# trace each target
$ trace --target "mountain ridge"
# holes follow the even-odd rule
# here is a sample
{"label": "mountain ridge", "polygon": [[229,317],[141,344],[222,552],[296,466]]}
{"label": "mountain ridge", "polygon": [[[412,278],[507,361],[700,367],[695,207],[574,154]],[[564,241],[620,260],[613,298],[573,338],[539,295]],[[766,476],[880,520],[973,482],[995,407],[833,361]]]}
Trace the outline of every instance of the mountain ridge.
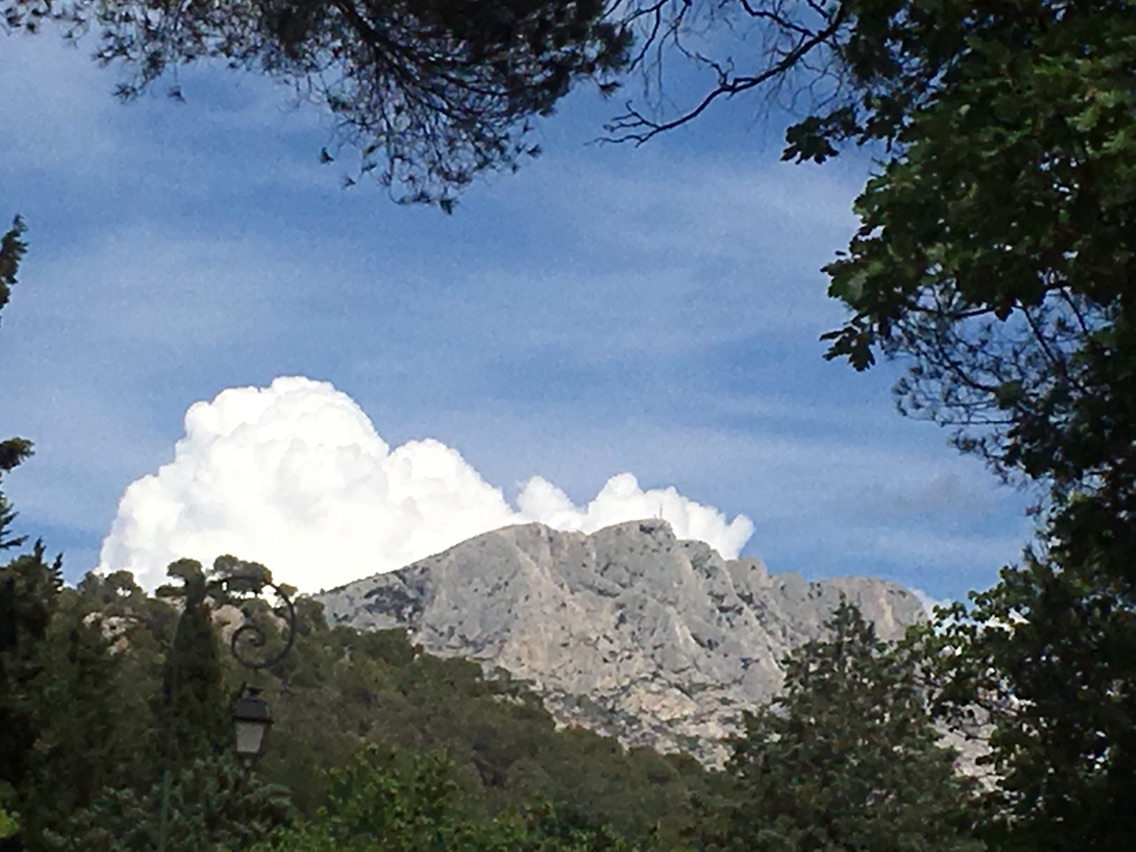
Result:
{"label": "mountain ridge", "polygon": [[883,639],[898,638],[908,626],[926,617],[915,595],[897,584],[871,577],[847,577],[811,582],[794,573],[770,574],[760,559],[724,559],[704,542],[679,540],[665,521],[653,519],[616,524],[589,534],[555,530],[535,522],[487,532],[399,570],[364,578],[318,595],[330,623],[345,623],[361,629],[405,628],[413,641],[432,654],[473,658],[486,670],[531,683],[560,725],[581,725],[617,737],[627,746],[645,745],[663,751],[686,750],[711,766],[720,764],[726,753],[721,741],[735,731],[740,712],[774,696],[782,684],[781,660],[791,648],[820,636],[824,623],[843,595],[858,605]]}

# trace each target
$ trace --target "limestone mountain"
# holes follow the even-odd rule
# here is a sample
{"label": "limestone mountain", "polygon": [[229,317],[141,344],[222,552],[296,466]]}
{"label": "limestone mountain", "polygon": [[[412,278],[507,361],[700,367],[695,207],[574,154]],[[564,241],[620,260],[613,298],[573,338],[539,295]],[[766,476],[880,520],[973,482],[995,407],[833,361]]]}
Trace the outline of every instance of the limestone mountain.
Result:
{"label": "limestone mountain", "polygon": [[365,629],[403,628],[429,653],[474,659],[490,672],[501,670],[532,684],[556,720],[617,736],[625,745],[646,745],[664,751],[683,749],[712,764],[725,755],[720,740],[734,731],[739,712],[771,697],[782,685],[780,661],[789,649],[816,637],[843,595],[858,606],[883,638],[898,638],[907,626],[925,617],[919,600],[905,588],[879,579],[858,576],[810,583],[795,573],[770,574],[756,558],[725,560],[703,542],[678,540],[666,521],[654,520],[618,524],[590,534],[556,531],[538,523],[514,526],[483,534],[395,572],[372,576],[319,595],[330,621]]}

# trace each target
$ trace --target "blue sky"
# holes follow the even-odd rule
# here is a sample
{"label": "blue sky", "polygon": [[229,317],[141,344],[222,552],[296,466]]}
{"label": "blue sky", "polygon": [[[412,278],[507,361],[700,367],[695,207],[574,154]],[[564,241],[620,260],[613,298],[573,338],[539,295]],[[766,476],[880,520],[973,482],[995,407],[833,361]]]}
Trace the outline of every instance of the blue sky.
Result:
{"label": "blue sky", "polygon": [[[450,218],[432,209],[397,207],[376,187],[339,188],[343,160],[321,166],[317,154],[335,141],[317,109],[289,107],[289,93],[253,76],[203,71],[182,74],[183,105],[156,94],[122,106],[109,95],[118,76],[50,38],[6,38],[0,60],[0,214],[26,217],[31,249],[0,329],[0,433],[34,439],[38,454],[4,484],[21,513],[21,528],[64,551],[70,580],[96,565],[127,486],[172,461],[188,407],[232,387],[267,387],[277,376],[303,376],[329,383],[356,403],[389,447],[431,437],[452,449],[511,505],[532,476],[542,476],[582,508],[618,473],[632,472],[644,490],[674,487],[685,498],[752,521],[754,529],[742,552],[811,578],[866,572],[898,580],[940,599],[992,584],[1000,565],[1016,558],[1030,530],[1021,513],[1030,498],[1001,486],[973,459],[960,458],[937,427],[899,417],[887,392],[896,372],[889,366],[863,374],[823,359],[818,335],[839,325],[843,311],[826,297],[821,268],[846,241],[855,224],[849,208],[871,165],[860,153],[821,167],[779,163],[780,124],[740,99],[643,148],[589,144],[620,105],[581,91],[539,127],[545,154],[516,173],[476,182]],[[165,558],[139,544],[138,558]]]}

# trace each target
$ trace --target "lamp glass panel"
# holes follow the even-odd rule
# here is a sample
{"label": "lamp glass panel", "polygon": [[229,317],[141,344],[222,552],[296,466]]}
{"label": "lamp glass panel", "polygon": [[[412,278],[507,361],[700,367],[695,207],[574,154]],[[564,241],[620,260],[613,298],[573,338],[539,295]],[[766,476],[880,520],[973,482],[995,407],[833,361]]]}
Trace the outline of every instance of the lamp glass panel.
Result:
{"label": "lamp glass panel", "polygon": [[261,751],[264,738],[268,726],[264,721],[236,720],[235,724],[236,736],[236,752],[242,755],[258,755]]}

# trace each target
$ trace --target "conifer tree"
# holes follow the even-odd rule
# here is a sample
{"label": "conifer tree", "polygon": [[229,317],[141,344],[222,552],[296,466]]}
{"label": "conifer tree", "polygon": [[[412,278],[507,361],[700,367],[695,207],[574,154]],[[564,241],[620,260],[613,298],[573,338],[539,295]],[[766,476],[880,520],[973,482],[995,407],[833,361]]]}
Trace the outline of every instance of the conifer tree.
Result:
{"label": "conifer tree", "polygon": [[[169,576],[182,578],[183,610],[177,622],[171,649],[164,665],[160,729],[166,739],[167,759],[173,767],[184,766],[195,758],[216,754],[227,746],[232,731],[228,715],[230,700],[226,694],[217,641],[206,600],[206,579],[200,563],[184,558],[173,563],[168,568]],[[163,587],[165,594],[176,593],[169,587]]]}
{"label": "conifer tree", "polygon": [[786,659],[785,693],[744,719],[744,733],[736,739],[726,771],[734,783],[725,806],[710,815],[702,836],[705,847],[741,850],[875,850],[893,852],[982,849],[968,834],[968,782],[954,773],[955,753],[941,746],[919,683],[917,661],[880,641],[855,606],[844,601],[827,624],[828,637],[797,648]]}
{"label": "conifer tree", "polygon": [[[247,849],[295,816],[286,788],[263,779],[230,754],[194,760],[181,769],[171,783],[167,850],[171,852],[199,852],[203,850]],[[107,786],[88,806],[77,809],[44,833],[43,848],[63,852],[121,852],[156,848],[160,834],[159,812],[155,805],[164,792],[158,784],[141,791],[124,786]]]}
{"label": "conifer tree", "polygon": [[[26,244],[22,237],[27,227],[18,215],[14,220],[12,226],[0,239],[0,313],[9,302],[12,287],[16,284],[19,265],[26,251]],[[31,442],[21,438],[0,439],[0,479],[29,456],[32,451]],[[15,513],[2,491],[0,491],[0,550],[18,546],[24,542],[24,538],[10,538],[7,532],[15,517]]]}

